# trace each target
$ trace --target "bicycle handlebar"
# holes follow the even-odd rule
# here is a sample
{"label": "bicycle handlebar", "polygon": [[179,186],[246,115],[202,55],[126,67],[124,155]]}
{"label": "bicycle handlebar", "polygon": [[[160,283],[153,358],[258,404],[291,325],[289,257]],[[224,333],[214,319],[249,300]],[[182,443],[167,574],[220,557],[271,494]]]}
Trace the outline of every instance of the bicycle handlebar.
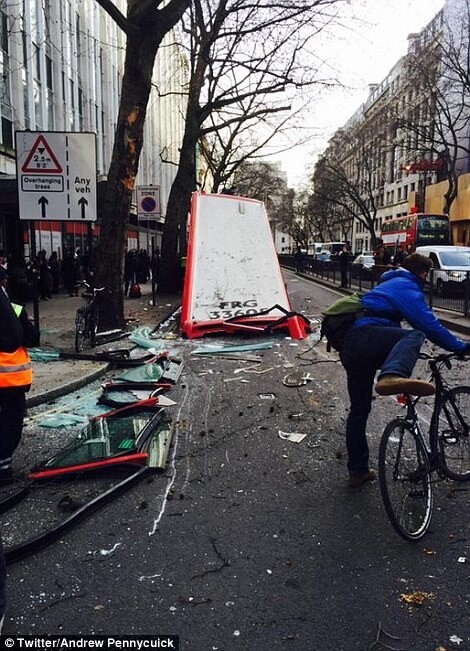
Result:
{"label": "bicycle handlebar", "polygon": [[81,286],[85,287],[86,290],[92,292],[94,296],[95,295],[101,292],[106,291],[109,289],[105,286],[98,288],[92,287],[88,282],[84,281],[79,281],[76,286]]}
{"label": "bicycle handlebar", "polygon": [[423,352],[419,352],[419,359],[427,360],[436,364],[443,363],[447,364],[453,359],[457,359],[466,361],[470,360],[470,356],[468,354],[454,353],[456,352],[446,353],[441,353],[437,355],[433,355]]}

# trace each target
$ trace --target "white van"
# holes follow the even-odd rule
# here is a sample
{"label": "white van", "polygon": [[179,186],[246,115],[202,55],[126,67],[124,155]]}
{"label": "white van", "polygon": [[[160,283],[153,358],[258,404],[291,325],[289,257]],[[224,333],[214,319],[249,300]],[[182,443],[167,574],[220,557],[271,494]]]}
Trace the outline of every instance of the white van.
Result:
{"label": "white van", "polygon": [[308,252],[309,254],[314,256],[315,257],[321,252],[324,247],[324,243],[312,243],[310,244],[309,245]]}
{"label": "white van", "polygon": [[433,263],[433,270],[430,279],[437,295],[442,296],[453,291],[463,292],[465,288],[465,281],[470,278],[470,247],[446,245],[440,246],[423,246],[415,248],[417,253],[430,257]]}

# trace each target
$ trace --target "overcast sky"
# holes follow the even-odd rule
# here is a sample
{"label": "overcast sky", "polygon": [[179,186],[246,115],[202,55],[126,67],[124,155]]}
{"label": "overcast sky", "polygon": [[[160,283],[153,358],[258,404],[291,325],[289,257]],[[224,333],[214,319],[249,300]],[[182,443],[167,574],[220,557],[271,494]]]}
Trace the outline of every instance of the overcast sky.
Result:
{"label": "overcast sky", "polygon": [[316,129],[319,139],[305,147],[295,149],[281,156],[283,168],[288,174],[289,184],[294,186],[299,184],[305,176],[304,170],[326,146],[329,137],[344,124],[367,98],[369,84],[381,82],[393,66],[407,51],[407,37],[409,33],[419,32],[445,4],[445,0],[351,0],[349,9],[355,18],[345,20],[345,28],[336,28],[324,45],[326,58],[331,69],[348,88],[332,90],[329,94],[315,100],[311,115],[312,124],[307,125]]}

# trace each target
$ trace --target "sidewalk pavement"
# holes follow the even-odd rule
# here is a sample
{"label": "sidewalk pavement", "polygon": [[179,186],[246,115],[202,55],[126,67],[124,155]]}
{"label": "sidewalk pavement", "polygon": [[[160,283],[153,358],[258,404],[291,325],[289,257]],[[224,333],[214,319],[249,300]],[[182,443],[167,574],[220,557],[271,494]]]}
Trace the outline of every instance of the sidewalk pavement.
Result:
{"label": "sidewalk pavement", "polygon": [[[77,360],[59,360],[57,361],[43,362],[33,361],[33,384],[27,396],[27,407],[35,406],[55,399],[65,394],[82,387],[103,375],[109,367],[108,363],[101,361]],[[39,301],[39,316],[41,335],[40,348],[44,350],[55,350],[63,352],[74,352],[75,336],[75,313],[77,308],[85,302],[81,297],[69,297],[67,293],[55,294],[49,301]],[[181,305],[181,297],[177,295],[157,295],[154,307],[152,300],[151,283],[141,285],[142,295],[140,299],[124,298],[124,316],[129,325],[129,331],[138,326],[148,326],[153,329],[168,318]],[[97,351],[110,347],[130,347],[128,341],[123,340],[98,347],[87,352]],[[26,308],[30,316],[34,315],[33,303],[27,303]]]}

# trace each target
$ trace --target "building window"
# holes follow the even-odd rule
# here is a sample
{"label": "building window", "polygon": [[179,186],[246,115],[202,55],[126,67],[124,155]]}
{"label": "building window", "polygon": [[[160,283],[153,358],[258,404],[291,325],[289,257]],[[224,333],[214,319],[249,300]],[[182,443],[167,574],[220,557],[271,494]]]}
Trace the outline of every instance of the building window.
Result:
{"label": "building window", "polygon": [[32,49],[33,47],[34,67],[34,75],[36,80],[41,81],[41,77],[40,54],[40,50],[38,46],[38,45],[33,43]]}
{"label": "building window", "polygon": [[6,147],[12,149],[14,148],[13,143],[13,128],[12,121],[2,116],[1,120],[2,124],[2,144]]}
{"label": "building window", "polygon": [[10,69],[9,46],[8,19],[4,12],[0,12],[0,28],[1,32],[0,37],[1,44],[0,57],[0,83],[1,129],[1,143],[6,147],[13,149],[13,114],[11,100],[11,88]]}

